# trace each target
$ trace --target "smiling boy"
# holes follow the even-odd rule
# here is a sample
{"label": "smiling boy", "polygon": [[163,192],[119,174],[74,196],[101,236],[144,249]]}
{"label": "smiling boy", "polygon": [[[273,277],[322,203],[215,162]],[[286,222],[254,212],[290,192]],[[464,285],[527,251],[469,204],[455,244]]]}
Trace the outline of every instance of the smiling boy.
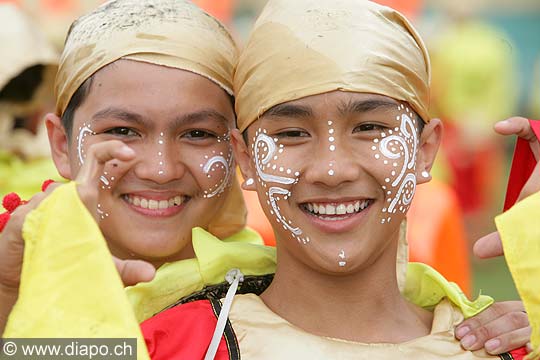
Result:
{"label": "smiling boy", "polygon": [[[427,52],[421,39],[407,20],[391,9],[366,1],[338,0],[307,0],[299,1],[271,0],[260,17],[240,58],[235,75],[236,105],[239,131],[232,132],[236,158],[246,179],[244,189],[257,191],[263,209],[273,225],[277,241],[277,267],[273,283],[259,296],[252,294],[228,296],[221,302],[200,301],[170,309],[143,323],[142,327],[152,359],[193,358],[228,358],[285,359],[374,358],[379,359],[494,358],[483,350],[471,352],[463,349],[454,337],[454,326],[482,306],[478,302],[464,306],[452,295],[437,297],[432,312],[414,305],[401,293],[395,264],[399,246],[400,230],[417,185],[430,180],[429,172],[439,146],[442,124],[428,116],[430,66]],[[432,291],[428,279],[433,277],[419,265],[408,268],[427,293]],[[208,328],[215,329],[207,351]]]}

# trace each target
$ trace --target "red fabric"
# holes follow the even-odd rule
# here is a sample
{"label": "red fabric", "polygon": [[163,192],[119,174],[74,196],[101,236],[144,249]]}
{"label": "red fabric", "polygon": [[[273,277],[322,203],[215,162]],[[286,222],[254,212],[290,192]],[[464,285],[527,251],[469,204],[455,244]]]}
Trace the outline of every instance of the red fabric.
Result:
{"label": "red fabric", "polygon": [[44,193],[46,191],[50,184],[54,183],[54,180],[50,179],[46,180],[45,180],[42,185],[41,189]]}
{"label": "red fabric", "polygon": [[[172,360],[176,359],[189,360],[200,360],[204,358],[215,328],[217,323],[217,319],[214,313],[210,302],[206,300],[201,300],[178,306],[165,311],[143,322],[141,326],[143,334],[151,359],[156,360]],[[224,338],[222,337],[215,360],[228,360],[229,356],[226,342]]]}
{"label": "red fabric", "polygon": [[4,229],[11,216],[8,212],[6,212],[1,214],[0,215],[0,231],[1,233]]}
{"label": "red fabric", "polygon": [[[506,197],[504,207],[504,211],[505,211],[512,207],[516,202],[522,189],[532,173],[536,164],[536,160],[531,149],[528,141],[518,138],[515,149],[508,184]],[[540,140],[540,120],[529,120],[532,129],[539,140]]]}
{"label": "red fabric", "polygon": [[515,350],[509,352],[509,353],[512,357],[515,360],[521,360],[525,359],[528,353],[526,347],[522,347]]}
{"label": "red fabric", "polygon": [[10,213],[14,213],[13,212],[22,202],[20,197],[15,193],[10,193],[4,196],[2,203],[3,207]]}

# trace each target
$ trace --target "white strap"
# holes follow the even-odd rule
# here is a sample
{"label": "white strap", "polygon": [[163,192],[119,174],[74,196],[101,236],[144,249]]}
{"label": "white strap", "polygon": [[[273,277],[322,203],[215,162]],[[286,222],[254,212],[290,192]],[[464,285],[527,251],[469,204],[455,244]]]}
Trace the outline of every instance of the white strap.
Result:
{"label": "white strap", "polygon": [[225,278],[230,285],[231,285],[228,290],[220,313],[218,319],[216,327],[212,337],[212,339],[206,354],[204,360],[214,360],[216,354],[224,331],[232,303],[240,282],[243,281],[243,273],[238,269],[232,269],[226,274]]}

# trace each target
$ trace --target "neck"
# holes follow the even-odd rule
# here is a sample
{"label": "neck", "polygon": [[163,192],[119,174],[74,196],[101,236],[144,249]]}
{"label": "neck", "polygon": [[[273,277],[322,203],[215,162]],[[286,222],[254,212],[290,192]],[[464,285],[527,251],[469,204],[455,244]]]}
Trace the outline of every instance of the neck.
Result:
{"label": "neck", "polygon": [[406,301],[400,293],[397,285],[395,261],[397,245],[390,251],[386,251],[373,262],[358,270],[345,275],[325,274],[299,261],[286,252],[277,250],[279,260],[274,280],[268,289],[260,296],[271,310],[294,325],[312,334],[358,342],[371,343],[400,343],[430,334],[432,314]]}

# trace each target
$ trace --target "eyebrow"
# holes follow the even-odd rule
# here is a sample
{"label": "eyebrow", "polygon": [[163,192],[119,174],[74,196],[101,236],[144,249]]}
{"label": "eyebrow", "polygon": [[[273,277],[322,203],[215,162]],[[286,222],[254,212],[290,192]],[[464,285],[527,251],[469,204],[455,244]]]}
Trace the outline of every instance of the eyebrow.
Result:
{"label": "eyebrow", "polygon": [[109,118],[114,118],[128,122],[137,123],[135,124],[144,125],[147,123],[144,118],[144,117],[139,114],[120,108],[110,107],[99,111],[92,116],[92,119],[97,121]]}
{"label": "eyebrow", "polygon": [[[216,119],[226,127],[228,127],[229,121],[224,115],[213,109],[202,109],[204,110],[197,111],[176,117],[173,122],[169,127],[174,129],[183,126],[193,124],[208,118],[212,118]],[[150,125],[150,122],[143,116],[125,109],[110,107],[97,112],[97,113],[92,116],[93,119],[98,121],[102,119],[114,118],[144,126]]]}
{"label": "eyebrow", "polygon": [[275,117],[285,117],[304,118],[313,117],[313,112],[311,108],[307,106],[290,104],[279,104],[274,106],[267,111],[264,115]]}
{"label": "eyebrow", "polygon": [[390,101],[385,100],[373,99],[367,100],[356,100],[358,101],[350,100],[352,101],[342,103],[338,108],[340,113],[344,115],[356,113],[364,113],[380,109],[387,110],[392,109],[396,109],[399,105],[395,103]]}
{"label": "eyebrow", "polygon": [[229,126],[229,120],[222,114],[215,110],[211,109],[204,109],[179,116],[175,118],[174,123],[170,126],[173,128],[177,128],[181,126],[184,126],[196,123],[206,119],[211,118],[215,119],[222,123],[227,129]]}

